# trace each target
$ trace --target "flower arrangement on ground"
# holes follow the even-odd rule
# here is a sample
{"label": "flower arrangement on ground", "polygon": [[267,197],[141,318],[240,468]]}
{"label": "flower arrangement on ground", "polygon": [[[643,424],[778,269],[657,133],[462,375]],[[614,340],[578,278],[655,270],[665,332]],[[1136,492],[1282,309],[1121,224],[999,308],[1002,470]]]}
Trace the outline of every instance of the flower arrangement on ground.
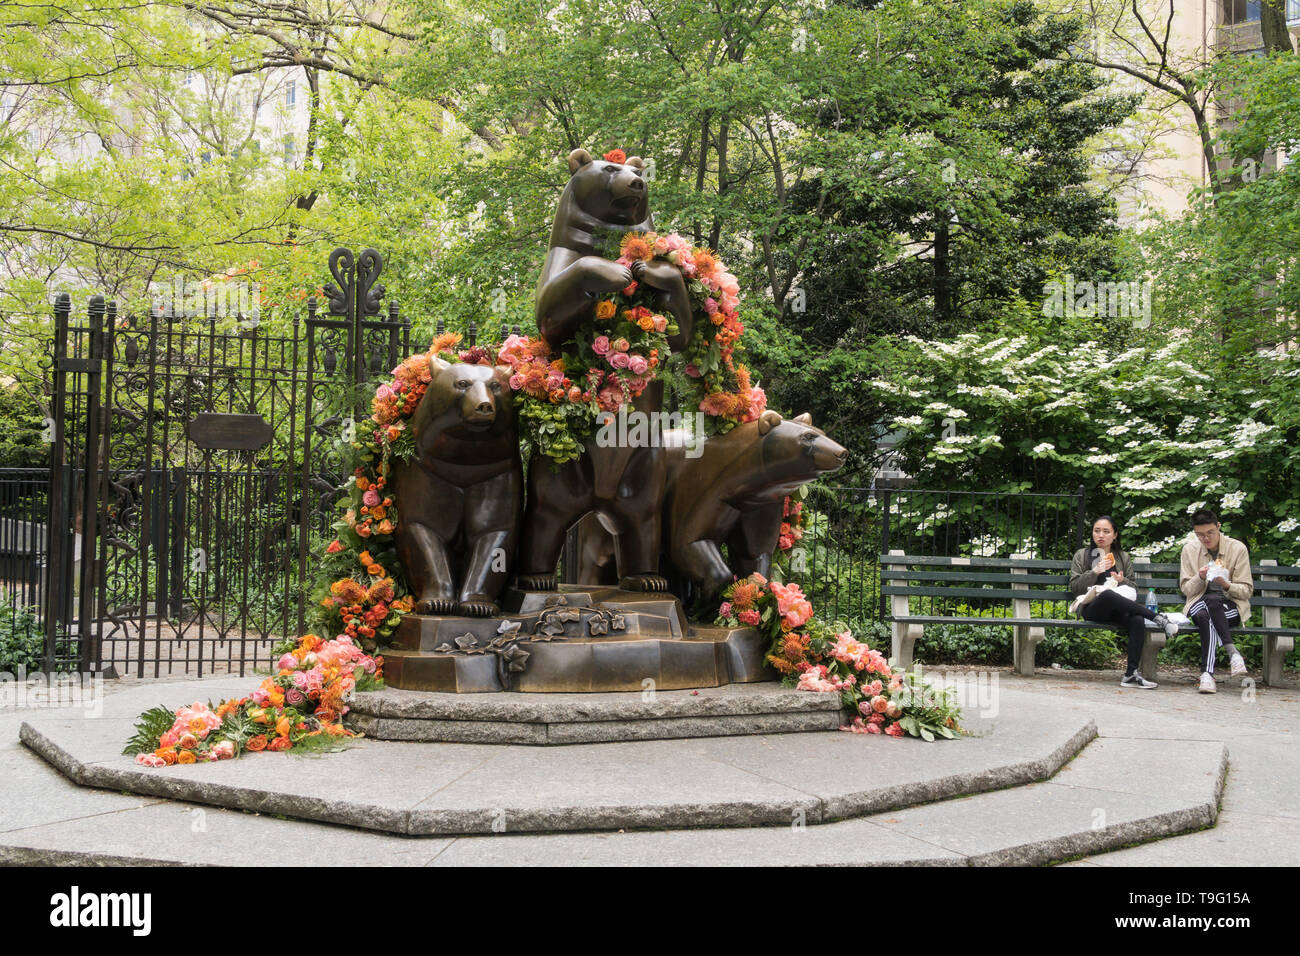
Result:
{"label": "flower arrangement on ground", "polygon": [[214,708],[199,702],[173,711],[160,706],[142,714],[124,751],[143,766],[156,767],[231,759],[245,752],[336,749],[345,738],[359,736],[342,725],[352,691],[382,688],[382,659],[367,654],[346,634],[329,642],[309,633],[299,640],[277,646],[276,674],[267,677],[249,696],[226,700]]}
{"label": "flower arrangement on ground", "polygon": [[736,581],[724,591],[715,625],[756,627],[771,643],[766,659],[781,675],[784,683],[805,691],[838,693],[851,718],[841,729],[854,732],[900,737],[907,733],[931,742],[937,737],[952,738],[962,732],[959,709],[950,690],[935,690],[913,673],[895,673],[882,654],[855,638],[846,624],[821,622],[798,584],[781,584],[756,573]]}

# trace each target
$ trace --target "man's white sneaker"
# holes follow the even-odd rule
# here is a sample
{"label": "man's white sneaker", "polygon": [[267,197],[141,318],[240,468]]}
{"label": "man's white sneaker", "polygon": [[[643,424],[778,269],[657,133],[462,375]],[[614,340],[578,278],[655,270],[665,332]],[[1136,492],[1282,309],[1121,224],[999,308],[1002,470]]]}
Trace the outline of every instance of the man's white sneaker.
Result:
{"label": "man's white sneaker", "polygon": [[1233,678],[1244,677],[1247,673],[1247,667],[1242,656],[1238,653],[1233,653],[1230,658],[1230,676]]}
{"label": "man's white sneaker", "polygon": [[1216,693],[1216,685],[1213,676],[1207,672],[1203,672],[1200,678],[1198,688],[1198,692],[1211,694]]}

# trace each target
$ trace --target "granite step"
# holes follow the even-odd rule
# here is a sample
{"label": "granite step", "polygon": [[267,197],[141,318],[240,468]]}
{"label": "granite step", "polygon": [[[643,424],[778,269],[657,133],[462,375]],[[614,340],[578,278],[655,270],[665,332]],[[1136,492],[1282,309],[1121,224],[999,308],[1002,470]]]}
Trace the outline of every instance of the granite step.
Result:
{"label": "granite step", "polygon": [[1226,777],[1227,751],[1221,742],[1103,737],[1095,740],[1047,781],[814,826],[795,818],[781,826],[600,833],[529,834],[506,831],[486,836],[412,838],[160,800],[146,800],[79,788],[28,753],[10,750],[3,754],[6,779],[19,779],[25,792],[45,791],[45,824],[39,812],[26,812],[9,827],[0,819],[0,864],[105,865],[151,863],[247,865],[264,859],[268,848],[293,846],[299,862],[309,865],[611,865],[670,866],[723,865],[1024,865],[1050,863],[1197,830],[1214,824]]}
{"label": "granite step", "polygon": [[376,740],[546,745],[825,731],[837,730],[842,721],[839,695],[801,692],[770,682],[691,690],[596,694],[530,694],[500,693],[469,695],[389,689],[357,695],[347,725]]}

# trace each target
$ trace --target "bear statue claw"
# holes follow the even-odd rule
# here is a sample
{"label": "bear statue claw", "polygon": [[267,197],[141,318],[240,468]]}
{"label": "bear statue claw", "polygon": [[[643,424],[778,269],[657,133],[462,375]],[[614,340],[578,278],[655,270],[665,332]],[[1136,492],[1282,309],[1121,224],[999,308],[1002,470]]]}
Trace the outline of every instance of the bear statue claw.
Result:
{"label": "bear statue claw", "polygon": [[457,613],[457,600],[448,598],[432,598],[419,601],[415,609],[417,613],[431,615],[449,615]]}
{"label": "bear statue claw", "polygon": [[536,574],[532,575],[520,575],[517,579],[517,585],[520,590],[531,591],[552,591],[557,590],[556,576],[552,574]]}
{"label": "bear statue claw", "polygon": [[498,615],[499,609],[496,603],[488,601],[461,601],[457,606],[458,613],[463,616],[474,617],[492,617]]}
{"label": "bear statue claw", "polygon": [[667,579],[656,574],[625,575],[619,582],[619,588],[626,590],[653,592],[665,592],[669,589]]}

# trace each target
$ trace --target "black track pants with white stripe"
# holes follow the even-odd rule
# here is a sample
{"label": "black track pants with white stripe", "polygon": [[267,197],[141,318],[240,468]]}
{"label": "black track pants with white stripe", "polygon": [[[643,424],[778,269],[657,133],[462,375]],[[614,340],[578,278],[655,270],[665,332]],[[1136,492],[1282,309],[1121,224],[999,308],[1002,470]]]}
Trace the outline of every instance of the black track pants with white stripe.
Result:
{"label": "black track pants with white stripe", "polygon": [[1215,665],[1215,655],[1218,647],[1233,642],[1231,627],[1241,623],[1240,614],[1236,606],[1229,600],[1214,594],[1207,594],[1190,607],[1188,616],[1196,623],[1200,633],[1202,666],[1204,672],[1213,674]]}

